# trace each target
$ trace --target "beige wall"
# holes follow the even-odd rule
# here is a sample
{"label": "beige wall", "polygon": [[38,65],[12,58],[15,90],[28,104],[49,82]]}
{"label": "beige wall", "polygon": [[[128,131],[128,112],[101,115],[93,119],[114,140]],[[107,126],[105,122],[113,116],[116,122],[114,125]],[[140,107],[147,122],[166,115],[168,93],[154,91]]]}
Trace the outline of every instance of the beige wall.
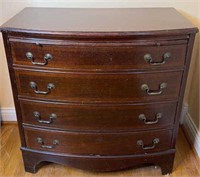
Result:
{"label": "beige wall", "polygon": [[200,116],[199,111],[199,59],[196,59],[195,62],[195,66],[193,71],[193,75],[191,80],[192,80],[189,92],[188,104],[189,106],[189,112],[194,121],[194,122],[197,126],[200,131],[200,123],[199,114]]}
{"label": "beige wall", "polygon": [[[12,0],[0,0],[0,24],[1,24],[10,18],[25,7],[31,7],[29,6],[40,7],[100,7],[119,7],[123,8],[140,7],[174,7],[180,12],[194,24],[200,28],[200,0],[161,0],[163,1],[157,0],[59,0]],[[199,110],[199,53],[198,55],[199,47],[199,39],[196,41],[194,53],[192,62],[186,91],[185,102],[189,104],[189,111],[195,123],[200,131]],[[13,102],[8,73],[7,68],[5,56],[4,52],[3,47],[2,39],[0,37],[0,103],[1,107],[13,107]]]}
{"label": "beige wall", "polygon": [[[190,72],[190,76],[188,80],[187,87],[189,87],[190,88],[186,90],[188,91],[187,97],[188,95],[188,99],[186,100],[189,106],[189,112],[191,116],[192,117],[194,122],[200,132],[200,114],[199,109],[200,111],[199,99],[200,101],[199,92],[199,78],[200,80],[199,74],[199,70],[200,66],[199,63],[200,57],[199,53],[200,49],[200,42],[198,41],[199,37],[199,34],[198,34],[195,42],[195,46],[193,54],[193,58]],[[200,18],[199,21],[200,23]],[[199,28],[200,30],[200,25]]]}
{"label": "beige wall", "polygon": [[[3,107],[13,107],[14,104],[13,103],[11,88],[9,78],[7,66],[5,56],[3,44],[2,37],[2,35],[0,35],[0,108]],[[0,0],[0,25],[6,20],[5,15],[5,10],[3,10],[4,6],[3,7],[3,2],[4,1]]]}

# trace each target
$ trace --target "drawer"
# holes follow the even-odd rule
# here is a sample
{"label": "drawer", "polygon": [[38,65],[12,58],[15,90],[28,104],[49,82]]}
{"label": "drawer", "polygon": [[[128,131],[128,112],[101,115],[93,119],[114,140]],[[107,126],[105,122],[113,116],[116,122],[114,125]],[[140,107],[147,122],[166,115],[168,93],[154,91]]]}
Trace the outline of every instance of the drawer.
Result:
{"label": "drawer", "polygon": [[108,70],[131,69],[141,69],[173,67],[183,67],[185,62],[187,40],[167,41],[139,41],[126,43],[112,42],[103,42],[99,43],[89,42],[83,42],[79,41],[75,42],[66,41],[50,40],[39,40],[35,39],[29,40],[11,40],[11,47],[14,64],[20,65],[24,65],[32,67],[37,66],[45,68],[57,68],[81,70],[93,69],[95,70]]}
{"label": "drawer", "polygon": [[51,103],[23,100],[20,101],[22,116],[22,120],[25,125],[34,125],[42,127],[46,127],[78,131],[124,131],[140,129],[150,129],[161,128],[169,126],[172,126],[174,120],[177,103],[176,102],[160,103],[146,104],[124,105],[83,105],[73,104]]}
{"label": "drawer", "polygon": [[131,132],[125,133],[91,133],[59,131],[48,130],[44,129],[36,129],[25,127],[25,136],[27,148],[39,150],[50,151],[61,153],[73,154],[86,155],[121,155],[140,154],[154,152],[158,152],[170,149],[172,134],[172,130],[151,131],[139,132],[135,133]]}
{"label": "drawer", "polygon": [[97,102],[140,102],[158,100],[171,100],[178,99],[179,92],[182,74],[182,71],[171,72],[151,73],[135,73],[113,74],[94,74],[63,73],[43,72],[31,71],[15,70],[16,74],[18,93],[20,97],[28,97],[42,99],[58,100],[62,100],[72,102],[81,102],[83,103],[96,101]]}

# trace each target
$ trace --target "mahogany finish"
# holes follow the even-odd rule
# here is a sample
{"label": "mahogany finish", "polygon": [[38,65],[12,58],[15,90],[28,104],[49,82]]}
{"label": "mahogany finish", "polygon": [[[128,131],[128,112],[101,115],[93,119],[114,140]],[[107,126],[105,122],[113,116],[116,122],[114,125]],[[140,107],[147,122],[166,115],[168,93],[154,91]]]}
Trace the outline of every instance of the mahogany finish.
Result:
{"label": "mahogany finish", "polygon": [[[122,155],[115,157],[117,156],[93,156],[77,155],[73,156],[68,154],[56,154],[51,152],[47,152],[29,149],[25,148],[27,149],[22,148],[22,153],[24,158],[24,162],[26,165],[24,170],[29,171],[36,172],[41,166],[46,164],[46,161],[50,161],[56,163],[65,164],[74,167],[92,171],[99,171],[99,172],[103,171],[107,172],[108,171],[116,171],[121,170],[128,169],[134,166],[138,166],[138,164],[152,164],[159,165],[162,169],[162,173],[165,174],[169,173],[170,169],[171,171],[173,167],[173,162],[175,153],[175,149],[172,149],[167,151],[161,152],[151,153],[136,155],[130,155],[120,156]],[[40,163],[36,166],[35,165],[36,163]],[[111,165],[107,164],[112,164],[112,167]],[[35,166],[35,168],[31,167]]]}
{"label": "mahogany finish", "polygon": [[[106,73],[100,74],[95,73],[91,74],[83,73],[68,73],[62,72],[58,73],[47,71],[49,72],[41,71],[37,70],[33,71],[17,69],[15,72],[19,97],[24,97],[37,98],[54,101],[59,100],[70,102],[89,102],[93,101],[98,102],[140,102],[158,100],[177,100],[182,76],[182,71],[175,71],[156,73],[146,72],[148,73],[125,73],[115,74],[117,73],[110,74]],[[30,87],[30,82],[34,82],[37,84],[38,90],[47,91],[47,87],[49,83],[53,83],[55,87],[46,95],[40,94],[36,94],[33,88]],[[141,89],[142,84],[147,84],[152,91],[157,91],[162,90],[162,94],[156,95],[148,95],[146,91]],[[162,83],[166,83],[167,87],[162,89],[158,88]],[[171,78],[177,78],[175,80]]]}
{"label": "mahogany finish", "polygon": [[[152,129],[172,127],[173,126],[177,104],[176,102],[154,103],[148,104],[144,104],[144,103],[128,105],[123,104],[117,105],[116,104],[110,105],[96,105],[84,104],[86,105],[78,104],[72,104],[49,102],[44,102],[38,101],[28,100],[20,99],[20,104],[22,112],[22,116],[23,124],[29,126],[36,126],[44,128],[50,127],[55,129],[77,131],[92,131],[96,132],[103,131],[109,132],[107,131],[138,131],[138,129],[142,129],[147,130]],[[35,111],[40,113],[40,120],[49,121],[52,113],[56,114],[58,116],[49,124],[38,122],[38,118],[33,115]],[[158,113],[162,114],[157,123],[145,124],[144,120],[139,119],[140,114],[144,114],[146,117],[146,121],[156,121]]]}
{"label": "mahogany finish", "polygon": [[199,31],[173,8],[123,9],[79,9],[27,8],[0,27],[2,31],[15,104],[22,145],[21,149],[23,155],[25,170],[30,172],[35,173],[44,162],[53,162],[68,165],[86,170],[103,171],[111,171],[120,170],[143,164],[155,164],[160,166],[163,174],[170,173],[173,168],[176,141],[183,98],[195,35]]}
{"label": "mahogany finish", "polygon": [[[31,149],[51,151],[61,153],[85,155],[92,155],[96,156],[103,155],[130,155],[146,153],[162,151],[170,149],[171,138],[172,134],[172,130],[162,130],[137,132],[113,133],[90,133],[86,132],[82,133],[78,132],[67,132],[52,130],[29,128],[25,127],[25,133],[26,143],[27,147]],[[155,146],[155,148],[147,150],[143,150],[141,146],[136,144],[138,140],[143,140],[145,146],[152,146],[152,142],[155,138],[159,138],[159,142]],[[40,143],[36,142],[38,137],[43,139],[45,145],[52,145],[53,140],[59,140],[58,145],[55,145],[55,148],[48,148],[42,147]]]}
{"label": "mahogany finish", "polygon": [[158,66],[154,66],[145,61],[144,58],[145,54],[150,54],[155,62],[161,62],[165,53],[168,52],[172,55],[166,60],[166,64],[159,66],[164,68],[177,67],[182,68],[184,65],[184,61],[186,53],[186,48],[187,40],[178,40],[170,41],[159,39],[155,42],[155,41],[147,43],[148,42],[135,41],[131,41],[126,43],[118,42],[98,42],[100,43],[78,41],[74,42],[69,40],[70,41],[65,41],[57,40],[59,41],[47,40],[35,40],[27,39],[29,40],[13,39],[11,37],[11,48],[13,56],[14,65],[20,65],[24,66],[35,67],[27,58],[25,54],[28,52],[32,52],[34,59],[32,59],[36,62],[44,62],[44,58],[45,54],[50,53],[53,58],[49,61],[47,65],[41,66],[43,69],[54,68],[73,70],[77,69],[81,70],[92,69],[106,70],[135,69],[141,70],[142,69],[147,69],[158,68]]}
{"label": "mahogany finish", "polygon": [[116,33],[123,33],[126,37],[127,32],[134,33],[139,33],[146,32],[146,34],[155,33],[163,32],[170,35],[170,31],[171,32],[177,31],[178,34],[188,34],[184,31],[193,32],[197,32],[197,28],[196,28],[186,19],[173,8],[110,8],[88,8],[68,8],[25,8],[22,12],[18,13],[15,17],[12,18],[2,26],[5,29],[12,29],[12,32],[23,32],[36,33],[40,34],[42,33],[51,34],[52,32],[58,34],[68,34],[77,35],[76,32],[83,34],[83,36],[88,35],[97,35],[94,33],[103,32],[107,36],[111,36]]}

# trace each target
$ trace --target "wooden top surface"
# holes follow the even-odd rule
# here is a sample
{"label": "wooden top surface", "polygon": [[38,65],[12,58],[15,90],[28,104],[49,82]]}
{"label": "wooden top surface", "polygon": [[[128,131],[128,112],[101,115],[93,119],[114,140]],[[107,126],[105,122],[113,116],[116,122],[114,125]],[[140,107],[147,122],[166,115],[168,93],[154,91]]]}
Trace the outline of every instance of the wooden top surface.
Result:
{"label": "wooden top surface", "polygon": [[136,32],[163,31],[185,29],[193,29],[197,30],[194,26],[173,8],[127,8],[108,9],[92,8],[89,9],[83,8],[31,8],[26,8],[0,27],[3,30],[7,29],[14,30],[23,30],[38,31],[61,32]]}

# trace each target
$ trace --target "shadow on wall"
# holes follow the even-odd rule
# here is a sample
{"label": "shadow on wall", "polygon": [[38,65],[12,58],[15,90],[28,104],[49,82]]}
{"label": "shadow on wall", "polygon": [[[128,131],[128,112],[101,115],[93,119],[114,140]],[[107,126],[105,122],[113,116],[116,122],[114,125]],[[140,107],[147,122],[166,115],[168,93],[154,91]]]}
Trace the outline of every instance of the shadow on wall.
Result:
{"label": "shadow on wall", "polygon": [[2,115],[1,108],[1,104],[0,107],[0,127],[1,129],[2,121]]}

